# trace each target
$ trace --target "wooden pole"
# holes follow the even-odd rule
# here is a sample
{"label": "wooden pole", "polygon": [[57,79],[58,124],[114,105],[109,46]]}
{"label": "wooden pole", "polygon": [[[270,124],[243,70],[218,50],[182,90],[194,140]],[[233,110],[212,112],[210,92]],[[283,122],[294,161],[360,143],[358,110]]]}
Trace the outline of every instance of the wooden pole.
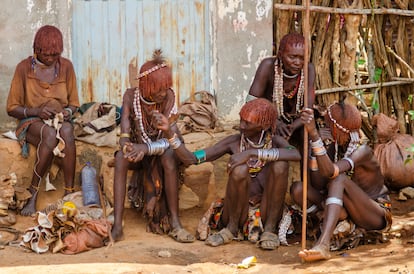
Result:
{"label": "wooden pole", "polygon": [[[304,58],[304,89],[305,87],[304,96],[304,108],[308,108],[308,95],[309,91],[308,84],[309,68],[308,63],[309,65],[310,39],[310,25],[309,21],[310,13],[310,0],[304,0],[305,10],[305,14],[303,22],[303,26],[304,46],[305,51]],[[307,175],[308,152],[308,133],[306,129],[304,129],[303,150],[303,156],[302,160],[303,164],[303,187],[302,216],[302,250],[306,249],[306,232],[307,228],[306,224],[307,218],[307,181],[308,173]]]}

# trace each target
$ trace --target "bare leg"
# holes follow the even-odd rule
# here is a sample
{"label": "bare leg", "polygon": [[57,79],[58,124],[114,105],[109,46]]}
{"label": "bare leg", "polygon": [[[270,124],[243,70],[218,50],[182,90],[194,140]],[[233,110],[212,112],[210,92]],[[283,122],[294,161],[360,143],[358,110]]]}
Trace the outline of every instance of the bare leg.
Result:
{"label": "bare leg", "polygon": [[188,243],[195,241],[195,237],[193,235],[183,228],[179,216],[179,191],[177,178],[178,168],[178,164],[174,154],[173,150],[169,149],[161,156],[161,160],[164,171],[164,191],[165,191],[168,208],[170,215],[170,224],[172,229],[169,235],[174,239],[179,242]]}
{"label": "bare leg", "polygon": [[123,231],[122,223],[123,217],[124,206],[126,191],[126,180],[129,163],[128,160],[123,157],[122,151],[117,151],[115,158],[114,184],[113,188],[114,194],[114,224],[112,228],[111,234],[114,241],[122,240],[124,236]]}
{"label": "bare leg", "polygon": [[179,218],[179,200],[177,176],[177,162],[175,158],[172,150],[168,150],[161,156],[161,160],[164,171],[164,182],[165,182],[164,186],[168,207],[170,215],[170,222],[172,229],[183,228]]}
{"label": "bare leg", "polygon": [[238,234],[239,228],[243,226],[248,216],[250,187],[249,182],[251,181],[247,165],[242,165],[233,169],[229,176],[224,202],[222,221],[225,226],[220,232],[208,236],[205,243],[214,247],[231,242],[234,236]]}
{"label": "bare leg", "polygon": [[37,147],[37,153],[36,162],[34,168],[34,172],[29,190],[32,196],[22,210],[20,215],[26,216],[30,216],[36,212],[36,203],[38,195],[39,185],[41,179],[44,175],[48,169],[53,159],[53,150],[57,143],[56,136],[56,131],[42,122],[36,122],[29,126],[27,133],[27,142],[32,144]]}
{"label": "bare leg", "polygon": [[287,190],[288,180],[288,174],[289,166],[288,162],[280,161],[276,161],[269,167],[268,174],[265,185],[261,207],[262,216],[264,223],[264,231],[271,232],[273,233],[278,228],[283,212],[283,207]]}
{"label": "bare leg", "polygon": [[[324,214],[324,218],[321,235],[313,247],[309,250],[304,250],[299,252],[299,256],[308,262],[319,260],[328,259],[330,258],[330,242],[333,232],[341,214],[342,206],[338,204],[334,203],[330,203],[325,206]],[[340,176],[330,183],[329,187],[328,198],[334,198],[340,201],[344,200],[343,199],[344,187],[344,175],[340,175]]]}
{"label": "bare leg", "polygon": [[224,225],[234,234],[232,235],[237,235],[239,228],[243,226],[248,216],[249,194],[249,187],[250,177],[247,165],[242,165],[235,168],[229,176],[224,202],[223,214],[222,218]]}
{"label": "bare leg", "polygon": [[64,122],[60,131],[61,136],[65,141],[65,148],[64,150],[65,156],[62,160],[65,185],[64,190],[64,195],[74,192],[74,178],[75,174],[76,156],[76,148],[74,136],[73,127],[69,122]]}

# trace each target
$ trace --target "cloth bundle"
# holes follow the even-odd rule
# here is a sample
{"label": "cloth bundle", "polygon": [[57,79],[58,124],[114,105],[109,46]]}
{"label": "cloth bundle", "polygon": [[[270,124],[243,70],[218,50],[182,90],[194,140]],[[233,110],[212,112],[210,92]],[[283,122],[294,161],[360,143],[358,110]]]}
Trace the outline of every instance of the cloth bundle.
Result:
{"label": "cloth bundle", "polygon": [[414,173],[414,162],[404,163],[410,154],[407,148],[414,144],[414,137],[410,135],[398,133],[398,121],[389,117],[381,113],[374,116],[371,122],[377,129],[377,135],[379,144],[375,146],[374,153],[378,160],[381,170],[387,181],[387,185],[392,189],[398,189],[414,185],[414,177],[406,175]]}

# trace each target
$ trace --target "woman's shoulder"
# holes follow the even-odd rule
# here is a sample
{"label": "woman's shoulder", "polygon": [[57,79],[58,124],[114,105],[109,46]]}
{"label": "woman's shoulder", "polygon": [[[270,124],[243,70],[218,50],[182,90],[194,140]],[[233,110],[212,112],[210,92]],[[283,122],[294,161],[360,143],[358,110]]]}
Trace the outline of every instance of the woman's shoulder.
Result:
{"label": "woman's shoulder", "polygon": [[273,66],[276,60],[276,56],[268,56],[270,57],[266,57],[261,61],[261,65],[269,66]]}

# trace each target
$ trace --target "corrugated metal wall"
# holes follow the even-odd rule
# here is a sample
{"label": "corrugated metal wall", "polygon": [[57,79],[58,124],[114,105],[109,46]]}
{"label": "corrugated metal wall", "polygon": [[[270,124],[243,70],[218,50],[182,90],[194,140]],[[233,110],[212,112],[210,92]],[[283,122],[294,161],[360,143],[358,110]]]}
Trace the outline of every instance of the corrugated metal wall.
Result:
{"label": "corrugated metal wall", "polygon": [[150,58],[154,49],[161,48],[168,60],[172,65],[174,76],[174,85],[179,103],[188,98],[196,91],[203,90],[211,91],[210,80],[210,41],[208,0],[88,0],[73,0],[73,31],[72,35],[73,51],[72,59],[77,74],[79,91],[82,103],[94,101],[104,101],[120,105],[122,101],[122,96],[126,88],[137,84],[133,79],[137,70],[146,60]]}

